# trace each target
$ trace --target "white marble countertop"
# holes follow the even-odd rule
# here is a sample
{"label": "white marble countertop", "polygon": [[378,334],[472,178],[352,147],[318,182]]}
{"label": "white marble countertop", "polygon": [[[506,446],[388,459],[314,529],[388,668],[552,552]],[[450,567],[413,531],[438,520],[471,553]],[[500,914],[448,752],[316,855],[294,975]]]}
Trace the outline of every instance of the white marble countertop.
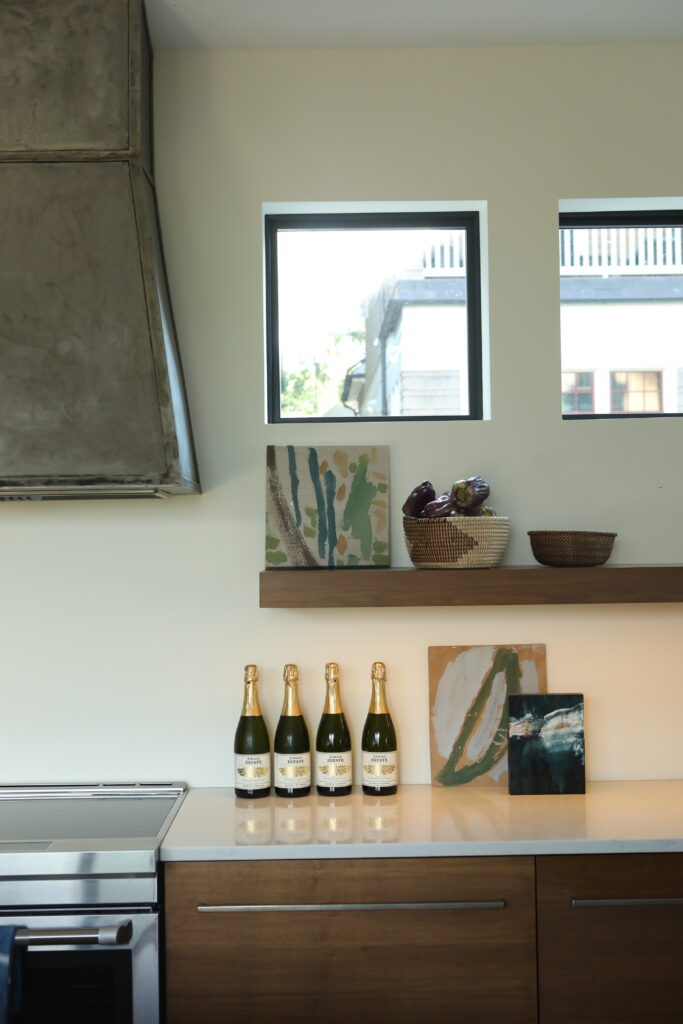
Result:
{"label": "white marble countertop", "polygon": [[470,786],[445,789],[422,785],[402,785],[395,796],[380,798],[364,796],[358,788],[349,796],[332,800],[314,795],[290,800],[272,796],[253,801],[236,800],[232,788],[197,788],[189,791],[161,846],[161,861],[454,856],[468,856],[651,852],[683,852],[683,780],[588,783],[586,795],[534,796],[511,796],[502,788]]}

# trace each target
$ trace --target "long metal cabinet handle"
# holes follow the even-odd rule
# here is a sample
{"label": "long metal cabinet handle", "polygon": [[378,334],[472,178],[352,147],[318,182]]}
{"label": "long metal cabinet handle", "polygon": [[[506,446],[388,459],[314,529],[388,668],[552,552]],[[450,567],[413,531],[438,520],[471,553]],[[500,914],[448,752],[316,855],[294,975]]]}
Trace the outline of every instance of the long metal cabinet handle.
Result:
{"label": "long metal cabinet handle", "polygon": [[390,903],[277,904],[273,905],[198,905],[196,909],[200,912],[211,913],[277,912],[326,911],[425,910],[487,910],[504,909],[505,901],[499,898],[498,900],[482,901]]}
{"label": "long metal cabinet handle", "polygon": [[673,897],[668,898],[625,898],[603,899],[585,899],[571,898],[571,906],[574,908],[597,907],[628,907],[651,906],[672,906],[683,905],[683,898]]}
{"label": "long metal cabinet handle", "polygon": [[18,928],[15,934],[15,944],[20,946],[41,945],[71,945],[76,944],[99,945],[125,945],[132,939],[133,928],[131,920],[125,920],[116,925],[110,925],[98,928],[52,929],[34,929]]}

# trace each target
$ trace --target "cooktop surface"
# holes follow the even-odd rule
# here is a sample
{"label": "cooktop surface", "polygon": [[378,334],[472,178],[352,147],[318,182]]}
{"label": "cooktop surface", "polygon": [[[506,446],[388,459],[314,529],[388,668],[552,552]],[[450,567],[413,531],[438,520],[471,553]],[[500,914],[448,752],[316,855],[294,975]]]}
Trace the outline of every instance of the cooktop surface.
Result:
{"label": "cooktop surface", "polygon": [[185,792],[184,784],[147,785],[129,785],[12,787],[0,788],[0,843],[70,840],[135,839],[161,839],[173,813]]}

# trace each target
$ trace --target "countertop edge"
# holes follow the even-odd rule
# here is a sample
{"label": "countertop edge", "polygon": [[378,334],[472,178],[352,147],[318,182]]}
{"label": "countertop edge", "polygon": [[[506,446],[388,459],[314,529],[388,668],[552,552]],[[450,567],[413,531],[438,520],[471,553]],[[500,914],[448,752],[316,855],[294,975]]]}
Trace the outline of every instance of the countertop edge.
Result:
{"label": "countertop edge", "polygon": [[161,861],[165,863],[203,861],[361,859],[378,858],[412,858],[520,856],[638,853],[683,853],[683,838],[647,840],[616,839],[612,840],[531,840],[524,842],[491,842],[412,844],[378,843],[374,845],[362,844],[322,844],[282,846],[172,847],[161,849]]}
{"label": "countertop edge", "polygon": [[545,796],[511,796],[502,788],[457,787],[450,790],[417,784],[401,786],[397,795],[384,798],[367,798],[354,787],[354,794],[329,801],[313,795],[290,801],[271,796],[255,801],[236,800],[232,788],[202,788],[190,789],[159,850],[160,862],[303,860],[571,855],[578,854],[683,853],[683,780],[627,780],[589,783],[584,794]]}

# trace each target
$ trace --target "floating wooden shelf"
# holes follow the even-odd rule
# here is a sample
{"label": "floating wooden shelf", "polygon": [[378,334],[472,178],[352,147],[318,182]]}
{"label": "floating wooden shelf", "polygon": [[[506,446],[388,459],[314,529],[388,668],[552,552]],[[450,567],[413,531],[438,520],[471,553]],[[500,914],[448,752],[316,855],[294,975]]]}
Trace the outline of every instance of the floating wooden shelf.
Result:
{"label": "floating wooden shelf", "polygon": [[493,569],[420,569],[406,568],[384,569],[272,569],[260,572],[260,608],[321,608],[573,604],[683,602],[683,565],[655,566],[604,566],[584,568],[554,568],[538,566],[505,567]]}

